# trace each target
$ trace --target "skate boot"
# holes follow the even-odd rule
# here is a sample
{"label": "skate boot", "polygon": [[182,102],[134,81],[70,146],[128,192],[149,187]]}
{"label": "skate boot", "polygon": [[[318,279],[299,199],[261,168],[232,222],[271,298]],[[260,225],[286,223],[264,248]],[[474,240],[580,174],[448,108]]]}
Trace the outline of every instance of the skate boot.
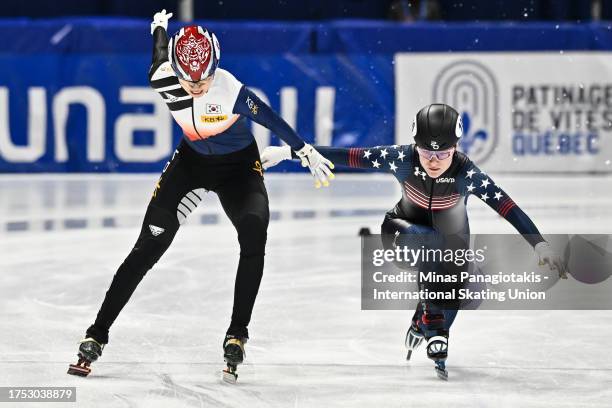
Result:
{"label": "skate boot", "polygon": [[410,362],[412,352],[423,342],[424,336],[420,329],[414,324],[412,324],[407,332],[405,340],[405,345],[408,350],[406,360]]}
{"label": "skate boot", "polygon": [[86,377],[91,371],[90,364],[98,359],[102,355],[102,351],[105,345],[105,344],[99,342],[92,337],[87,337],[80,341],[79,351],[77,355],[79,361],[75,364],[70,364],[68,374]]}
{"label": "skate boot", "polygon": [[427,350],[427,356],[435,362],[435,370],[438,377],[442,380],[448,380],[448,372],[446,369],[445,363],[447,358],[448,350],[448,336],[434,336],[428,339]]}
{"label": "skate boot", "polygon": [[243,362],[245,354],[244,345],[247,341],[247,337],[240,337],[227,334],[223,343],[224,355],[224,359],[227,365],[227,368],[223,370],[223,380],[229,383],[235,384],[238,377],[237,370],[237,366]]}

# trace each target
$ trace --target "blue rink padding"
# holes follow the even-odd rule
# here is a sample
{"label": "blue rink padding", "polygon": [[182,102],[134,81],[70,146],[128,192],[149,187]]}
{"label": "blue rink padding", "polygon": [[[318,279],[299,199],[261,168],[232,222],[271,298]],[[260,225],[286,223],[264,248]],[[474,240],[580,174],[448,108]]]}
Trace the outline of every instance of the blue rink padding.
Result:
{"label": "blue rink padding", "polygon": [[[612,30],[608,23],[577,24],[561,23],[425,23],[405,24],[365,21],[332,21],[323,23],[241,22],[199,22],[217,33],[221,44],[221,67],[230,70],[245,84],[264,93],[275,110],[281,111],[281,91],[288,88],[295,91],[297,99],[296,130],[307,142],[314,142],[316,134],[317,93],[325,88],[334,90],[332,145],[342,146],[394,144],[395,139],[395,105],[394,54],[398,52],[447,52],[612,50]],[[47,20],[0,20],[0,70],[0,89],[8,92],[8,106],[0,103],[0,109],[8,110],[10,142],[18,146],[27,145],[29,132],[29,91],[41,87],[45,93],[46,124],[43,155],[29,161],[7,160],[0,148],[0,173],[37,172],[160,172],[168,157],[153,161],[127,161],[116,156],[115,127],[122,115],[152,112],[152,104],[123,103],[119,101],[121,90],[128,87],[148,87],[147,76],[152,47],[148,21],[137,19],[64,18]],[[97,91],[104,102],[104,159],[98,163],[88,160],[86,130],[88,126],[85,108],[79,104],[71,104],[66,125],[68,161],[56,161],[53,99],[61,91],[73,87],[86,87]],[[134,131],[134,145],[151,145],[153,132],[150,130]],[[272,171],[299,171],[300,166],[283,163]],[[173,125],[173,145],[181,138],[180,127]],[[176,21],[168,28],[171,32],[181,27]],[[272,136],[271,144],[279,144],[278,138]],[[166,154],[171,155],[172,146],[168,146]]]}

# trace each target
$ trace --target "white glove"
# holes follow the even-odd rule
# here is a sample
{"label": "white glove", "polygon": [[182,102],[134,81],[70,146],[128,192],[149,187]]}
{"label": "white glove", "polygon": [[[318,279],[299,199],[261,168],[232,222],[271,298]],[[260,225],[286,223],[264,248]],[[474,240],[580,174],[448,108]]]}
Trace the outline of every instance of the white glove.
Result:
{"label": "white glove", "polygon": [[162,10],[162,11],[155,14],[151,23],[151,33],[152,35],[157,27],[161,27],[165,29],[167,31],[168,24],[168,20],[173,16],[173,13],[171,13],[167,14],[165,9]]}
{"label": "white glove", "polygon": [[271,167],[275,166],[284,160],[289,160],[292,158],[290,146],[284,146],[280,147],[276,146],[270,146],[266,147],[261,155],[261,159],[262,167],[266,170]]}
{"label": "white glove", "polygon": [[295,152],[300,159],[303,167],[309,167],[311,173],[315,179],[315,187],[320,188],[322,183],[325,187],[329,185],[329,180],[336,178],[331,171],[334,167],[333,163],[324,157],[315,149],[310,144],[305,144],[305,147]]}
{"label": "white glove", "polygon": [[536,244],[534,249],[537,254],[539,258],[539,265],[544,265],[548,263],[550,270],[556,269],[558,271],[559,277],[563,279],[567,279],[567,271],[565,265],[560,256],[555,253],[549,243],[545,241]]}

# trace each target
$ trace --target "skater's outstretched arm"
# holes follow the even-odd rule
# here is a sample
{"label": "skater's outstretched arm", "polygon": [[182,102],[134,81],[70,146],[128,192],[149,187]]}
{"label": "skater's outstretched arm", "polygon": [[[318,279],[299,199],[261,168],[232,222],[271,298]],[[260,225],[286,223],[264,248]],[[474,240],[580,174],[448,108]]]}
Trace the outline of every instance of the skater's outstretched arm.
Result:
{"label": "skater's outstretched arm", "polygon": [[[365,169],[371,171],[392,173],[396,175],[407,171],[411,162],[412,154],[412,149],[408,146],[396,146],[378,146],[366,148],[341,148],[322,146],[314,146],[317,150],[336,165],[353,168]],[[272,167],[283,160],[295,159],[298,157],[291,154],[290,150],[285,147],[278,147],[272,146],[265,149],[262,155],[262,163],[265,168]]]}
{"label": "skater's outstretched arm", "polygon": [[396,145],[392,146],[377,146],[364,148],[360,147],[354,148],[341,148],[321,146],[316,146],[318,150],[336,164],[347,167],[365,169],[372,171],[378,172],[397,173],[399,168],[408,166],[412,158],[412,147],[401,145]]}
{"label": "skater's outstretched arm", "polygon": [[233,112],[246,116],[255,122],[269,129],[290,146],[293,151],[298,151],[304,147],[305,143],[301,138],[283,118],[245,86],[243,85],[238,94],[233,110]]}
{"label": "skater's outstretched arm", "polygon": [[559,274],[562,278],[567,278],[565,265],[542,236],[538,229],[530,218],[510,197],[505,191],[494,182],[492,178],[482,171],[473,163],[473,162],[468,161],[463,169],[460,173],[460,178],[466,196],[471,195],[476,196],[509,222],[534,248],[539,257],[541,264],[548,263],[550,267],[558,270]]}
{"label": "skater's outstretched arm", "polygon": [[[256,96],[253,92],[243,85],[240,89],[233,109],[233,113],[237,113],[245,116],[257,123],[269,129],[288,144],[283,152],[287,159],[291,157],[291,151],[292,149],[296,157],[300,159],[304,167],[308,167],[315,179],[315,185],[318,189],[321,185],[328,186],[329,181],[335,177],[331,171],[334,167],[333,163],[312,146],[305,143],[284,119],[269,106]],[[264,169],[270,167],[264,161],[262,155],[262,162]]]}

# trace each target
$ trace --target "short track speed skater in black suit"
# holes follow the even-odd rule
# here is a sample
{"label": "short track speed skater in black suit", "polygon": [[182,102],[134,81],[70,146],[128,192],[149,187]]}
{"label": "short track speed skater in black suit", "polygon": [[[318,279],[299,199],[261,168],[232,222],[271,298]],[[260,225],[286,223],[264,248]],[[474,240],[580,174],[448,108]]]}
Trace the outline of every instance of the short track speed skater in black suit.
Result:
{"label": "short track speed skater in black suit", "polygon": [[245,344],[249,336],[248,327],[263,273],[269,214],[269,206],[257,144],[246,123],[246,117],[267,127],[285,141],[315,177],[315,186],[328,185],[328,178],[333,178],[330,168],[334,166],[311,146],[305,143],[285,121],[230,73],[218,67],[220,55],[219,42],[214,34],[199,26],[188,26],[181,29],[169,40],[166,33],[169,15],[164,10],[154,16],[150,31],[154,38],[153,57],[149,75],[150,85],[166,102],[173,117],[183,130],[183,138],[167,164],[154,188],[136,244],[115,274],[94,322],[88,329],[79,347],[77,364],[71,365],[67,373],[84,376],[90,374],[90,364],[98,359],[108,341],[109,330],[143,278],[169,247],[180,226],[201,201],[206,192],[216,192],[224,210],[238,233],[240,256],[236,277],[231,321],[223,341],[224,358],[227,364],[223,379],[233,382],[237,379],[236,368],[243,361]]}

